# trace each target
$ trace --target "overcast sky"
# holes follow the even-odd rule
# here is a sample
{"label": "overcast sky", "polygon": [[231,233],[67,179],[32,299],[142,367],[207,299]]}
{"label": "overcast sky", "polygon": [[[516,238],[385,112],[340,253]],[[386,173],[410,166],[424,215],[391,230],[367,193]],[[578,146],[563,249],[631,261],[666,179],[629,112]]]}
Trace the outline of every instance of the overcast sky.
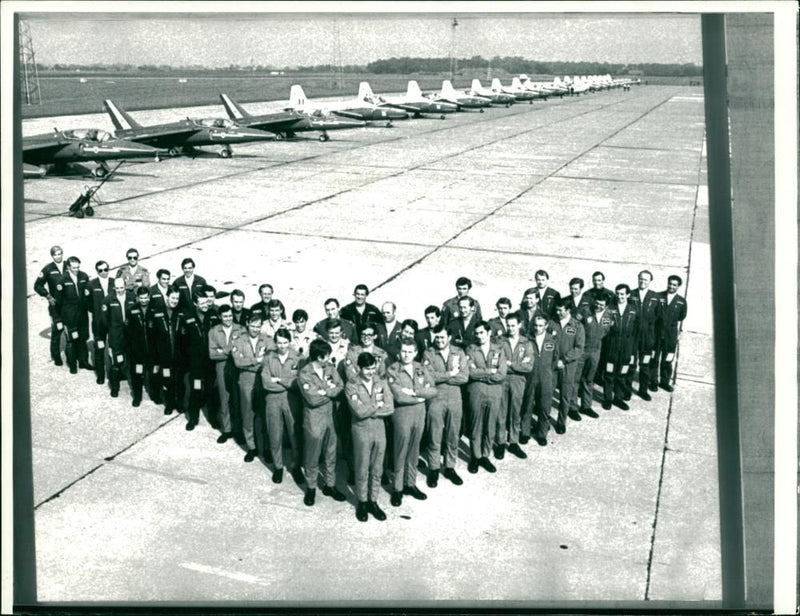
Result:
{"label": "overcast sky", "polygon": [[[377,59],[402,56],[447,57],[450,49],[453,14],[354,15],[314,14],[248,14],[206,15],[189,13],[181,16],[113,14],[76,15],[72,14],[24,14],[29,23],[37,62],[46,64],[65,63],[113,63],[226,66],[230,64],[281,66],[313,65],[333,62],[335,31],[338,27],[343,64],[364,64]],[[457,57],[521,56],[531,60],[594,61],[617,63],[701,63],[700,15],[654,14],[516,14],[495,15],[455,13],[459,24],[455,29],[454,52]]]}

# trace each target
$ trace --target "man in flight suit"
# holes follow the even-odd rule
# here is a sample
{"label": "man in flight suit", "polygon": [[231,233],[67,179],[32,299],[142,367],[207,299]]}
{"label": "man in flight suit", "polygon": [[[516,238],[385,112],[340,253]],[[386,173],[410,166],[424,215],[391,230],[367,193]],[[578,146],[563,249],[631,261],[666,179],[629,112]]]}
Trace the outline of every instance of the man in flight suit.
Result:
{"label": "man in flight suit", "polygon": [[591,299],[588,293],[583,294],[582,290],[584,286],[583,278],[575,277],[569,281],[569,288],[570,294],[567,299],[567,308],[575,319],[581,321],[581,313],[585,310],[591,310]]}
{"label": "man in flight suit", "polygon": [[607,352],[604,360],[606,365],[603,375],[603,383],[604,397],[603,408],[607,410],[611,408],[612,402],[624,411],[629,409],[627,402],[631,397],[631,392],[628,386],[626,375],[632,368],[634,362],[638,337],[639,317],[637,310],[628,300],[631,291],[627,284],[619,284],[615,289],[617,299],[613,312],[613,323],[607,336]]}
{"label": "man in flight suit", "polygon": [[429,401],[426,418],[427,448],[425,456],[428,464],[427,486],[433,488],[437,487],[442,454],[442,449],[444,454],[444,477],[456,485],[462,485],[463,481],[455,469],[458,458],[458,449],[460,438],[460,427],[463,413],[462,388],[469,380],[469,367],[466,355],[463,350],[450,344],[450,335],[444,325],[440,324],[433,329],[434,346],[425,350],[422,363],[432,371],[438,395]]}
{"label": "man in flight suit", "polygon": [[109,275],[109,264],[102,260],[97,262],[95,266],[98,276],[90,280],[89,284],[90,294],[89,310],[92,316],[91,330],[94,341],[93,362],[97,384],[103,384],[105,380],[105,342],[101,333],[103,329],[102,322],[102,307],[104,299],[113,294],[113,283]]}
{"label": "man in flight suit", "polygon": [[670,275],[668,279],[668,288],[659,294],[660,304],[660,318],[657,325],[657,343],[656,354],[659,364],[659,384],[661,388],[669,392],[673,391],[672,379],[673,371],[673,362],[680,334],[679,329],[688,312],[686,298],[677,294],[678,289],[682,284],[682,279],[676,275]]}
{"label": "man in flight suit", "polygon": [[133,293],[126,290],[124,280],[117,277],[114,281],[114,294],[105,299],[102,306],[103,322],[103,336],[106,340],[110,361],[109,377],[110,395],[115,398],[119,395],[120,382],[127,365],[128,344],[127,335],[127,323],[131,310],[137,306],[137,302]]}
{"label": "man in flight suit", "polygon": [[534,318],[538,315],[545,315],[539,308],[538,291],[536,287],[532,287],[525,290],[521,301],[519,310],[515,313],[518,315],[520,324],[520,333],[530,340],[534,334]]}
{"label": "man in flight suit", "polygon": [[434,347],[434,331],[441,322],[441,311],[437,306],[429,305],[425,310],[424,314],[427,326],[419,330],[415,338],[418,347],[423,354],[428,349]]}
{"label": "man in flight suit", "polygon": [[262,324],[269,319],[269,312],[268,307],[269,303],[272,299],[274,291],[273,287],[270,283],[266,283],[259,286],[258,290],[260,301],[250,307],[249,312],[251,313],[258,312],[261,318]]}
{"label": "man in flight suit", "polygon": [[179,312],[180,292],[175,288],[170,286],[167,291],[165,304],[163,308],[151,308],[148,323],[150,334],[153,367],[152,371],[151,389],[165,404],[164,415],[170,415],[178,406],[177,394],[178,358],[177,335],[179,319]]}
{"label": "man in flight suit", "polygon": [[[556,318],[550,322],[550,329],[555,338],[559,358],[556,365],[557,384],[559,392],[559,408],[558,419],[555,426],[556,433],[563,434],[566,430],[566,421],[575,397],[575,376],[578,360],[583,356],[585,341],[585,334],[583,326],[578,320],[573,318],[568,308],[568,301],[561,298],[555,302]],[[580,414],[576,413],[570,415],[574,421],[581,421]]]}
{"label": "man in flight suit", "polygon": [[252,311],[247,324],[247,335],[241,335],[232,342],[233,347],[231,352],[235,366],[238,371],[239,394],[241,409],[242,429],[247,450],[244,461],[248,463],[252,462],[258,454],[255,439],[255,414],[254,403],[257,373],[261,370],[268,344],[261,330],[262,320],[260,312]]}
{"label": "man in flight suit", "polygon": [[545,270],[541,269],[536,271],[535,276],[539,309],[549,319],[555,318],[555,302],[560,299],[560,294],[552,288],[548,286],[549,282],[549,275]]}
{"label": "man in flight suit", "polygon": [[585,307],[580,310],[578,319],[584,327],[585,336],[584,351],[582,357],[577,361],[576,372],[576,378],[578,385],[578,394],[580,401],[580,413],[593,418],[599,418],[598,414],[592,409],[595,373],[599,364],[603,339],[607,334],[613,324],[613,316],[606,306],[606,298],[598,298],[591,308]]}
{"label": "man in flight suit", "polygon": [[150,287],[150,294],[151,296],[150,307],[154,310],[160,311],[165,309],[167,300],[167,296],[170,286],[171,273],[164,268],[157,270],[156,275],[157,283]]}
{"label": "man in flight suit", "polygon": [[654,385],[657,377],[653,368],[656,362],[654,360],[656,341],[656,323],[660,314],[661,303],[657,293],[648,288],[654,276],[647,270],[643,270],[638,275],[638,288],[631,293],[629,301],[637,309],[640,319],[635,361],[626,377],[628,389],[632,389],[635,371],[638,363],[639,377],[638,395],[645,400],[651,400],[648,390],[651,381]]}
{"label": "man in flight suit", "polygon": [[330,361],[331,346],[323,340],[313,340],[309,347],[308,361],[299,371],[297,380],[303,400],[304,472],[307,487],[304,499],[305,506],[313,506],[315,502],[320,455],[324,453],[323,474],[323,494],[341,502],[347,498],[335,487],[337,438],[333,420],[333,401],[343,390],[344,386],[339,374]]}
{"label": "man in flight suit", "polygon": [[395,473],[393,483],[393,490],[390,502],[394,507],[401,506],[403,494],[409,495],[418,500],[425,500],[428,496],[416,487],[417,467],[421,440],[425,425],[425,402],[437,395],[431,370],[416,361],[417,348],[413,338],[404,338],[400,341],[399,360],[387,367],[387,380],[394,398],[395,408],[393,419],[393,464]]}
{"label": "man in flight suit", "polygon": [[341,317],[339,313],[339,302],[334,298],[328,298],[324,304],[324,309],[326,314],[326,318],[316,323],[313,330],[320,338],[327,339],[328,326],[334,322],[338,322],[342,328],[341,337],[348,342],[353,342],[357,340],[356,335],[356,329],[353,323]]}
{"label": "man in flight suit", "polygon": [[[151,349],[152,341],[149,336],[147,324],[152,310],[149,306],[150,302],[150,289],[146,286],[139,286],[135,291],[137,303],[128,313],[126,325],[126,336],[128,343],[128,356],[130,379],[130,385],[132,396],[132,406],[136,407],[140,406],[143,393],[145,376],[152,372],[152,353]],[[151,400],[157,403],[161,401],[157,392],[153,392],[152,379],[149,383]]]}
{"label": "man in flight suit", "polygon": [[[384,418],[391,416],[394,410],[392,391],[384,379],[376,375],[377,361],[370,352],[361,352],[357,357],[358,376],[349,380],[345,386],[345,395],[352,413],[352,437],[355,465],[355,492],[357,500],[356,516],[359,521],[365,522],[370,512],[378,521],[385,521],[386,515],[377,503],[377,499],[380,492],[386,441]],[[366,321],[363,326],[374,325]]]}
{"label": "man in flight suit", "polygon": [[63,262],[63,249],[56,245],[49,250],[53,261],[43,267],[34,284],[34,291],[48,301],[48,312],[51,318],[50,349],[51,358],[58,367],[64,364],[61,358],[61,340],[64,327],[57,309],[57,285],[62,277],[67,271]]}
{"label": "man in flight suit", "polygon": [[137,288],[142,287],[149,289],[150,287],[149,271],[139,264],[139,252],[134,248],[130,248],[126,254],[127,263],[117,270],[116,277],[124,280],[126,290],[135,293]]}
{"label": "man in flight suit", "polygon": [[66,273],[56,282],[56,306],[60,319],[65,329],[67,340],[65,352],[68,365],[71,373],[76,375],[78,367],[89,370],[87,360],[87,345],[89,325],[87,306],[90,302],[89,278],[85,273],[80,271],[80,259],[73,256],[67,259]]}
{"label": "man in flight suit", "polygon": [[474,299],[467,296],[458,300],[457,311],[459,316],[451,318],[446,327],[451,336],[451,343],[465,351],[474,341],[476,324],[480,321],[475,313],[476,307],[476,303]]}
{"label": "man in flight suit", "polygon": [[234,289],[231,293],[230,297],[231,299],[232,317],[234,323],[244,328],[246,327],[246,323],[249,315],[249,309],[244,308],[245,296],[243,292],[238,289]]}
{"label": "man in flight suit", "polygon": [[523,413],[521,422],[522,430],[521,443],[525,444],[532,429],[532,416],[536,414],[537,420],[534,438],[540,446],[547,446],[547,434],[550,428],[550,410],[552,405],[553,389],[553,378],[559,359],[558,351],[554,337],[547,329],[547,318],[542,314],[537,314],[533,321],[533,334],[530,339],[534,350],[534,366],[528,381],[523,403]]}
{"label": "man in flight suit", "polygon": [[467,468],[470,473],[477,473],[479,465],[492,474],[496,469],[489,459],[493,444],[493,438],[502,401],[503,390],[508,368],[508,358],[502,345],[491,342],[489,326],[485,321],[480,321],[474,327],[476,343],[469,345],[466,352],[469,366],[469,375],[468,396],[470,411],[470,438],[471,458]]}
{"label": "man in flight suit", "polygon": [[220,323],[215,325],[210,329],[208,346],[209,358],[214,364],[216,379],[216,386],[219,398],[219,414],[221,434],[217,439],[217,443],[225,443],[232,436],[231,407],[238,403],[238,395],[234,396],[234,392],[238,387],[236,376],[236,370],[232,355],[235,341],[238,337],[246,335],[246,326],[235,324],[232,307],[224,304],[219,310]]}
{"label": "man in flight suit", "polygon": [[[472,281],[466,277],[459,277],[455,283],[457,295],[445,301],[442,307],[442,322],[446,327],[451,320],[455,319],[461,316],[459,305],[459,301],[463,298],[468,297],[472,286]],[[482,314],[480,305],[473,297],[473,311],[476,321],[482,320]]]}
{"label": "man in flight suit", "polygon": [[503,394],[498,415],[495,455],[496,459],[503,459],[507,441],[509,452],[521,459],[528,458],[519,445],[521,426],[522,407],[526,383],[533,368],[534,351],[531,342],[521,334],[518,314],[512,313],[505,318],[508,333],[496,341],[504,348],[507,365],[507,375],[503,385]]}
{"label": "man in flight suit", "polygon": [[174,280],[173,286],[179,290],[181,299],[179,306],[180,311],[191,310],[193,303],[193,299],[196,294],[202,294],[202,290],[207,284],[204,278],[195,274],[195,263],[192,258],[184,258],[181,263],[183,274]]}
{"label": "man in flight suit", "polygon": [[356,331],[356,335],[360,336],[362,329],[365,324],[370,323],[377,325],[383,322],[383,317],[381,312],[378,307],[365,301],[369,294],[369,288],[364,284],[359,284],[355,286],[353,294],[354,301],[342,308],[338,317],[354,324]]}
{"label": "man in flight suit", "polygon": [[[511,313],[512,301],[506,297],[500,297],[496,303],[496,308],[498,313],[498,317],[493,318],[488,321],[491,333],[492,340],[496,342],[501,342],[508,332],[507,322],[507,318]],[[519,319],[516,320],[519,324]]]}

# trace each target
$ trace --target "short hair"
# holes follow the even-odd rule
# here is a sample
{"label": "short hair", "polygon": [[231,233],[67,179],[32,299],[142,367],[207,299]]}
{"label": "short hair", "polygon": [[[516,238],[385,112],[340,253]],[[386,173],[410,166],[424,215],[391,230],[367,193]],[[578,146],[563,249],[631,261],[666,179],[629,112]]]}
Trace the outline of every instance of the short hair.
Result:
{"label": "short hair", "polygon": [[276,299],[271,299],[267,305],[267,310],[274,308],[279,308],[282,316],[285,315],[285,308],[283,304],[280,300]]}
{"label": "short hair", "polygon": [[497,300],[496,305],[497,308],[501,305],[506,305],[510,307],[512,306],[512,303],[510,299],[506,297],[501,297]]}
{"label": "short hair", "polygon": [[170,276],[171,278],[171,273],[168,269],[160,268],[156,273],[156,278],[159,279],[164,275]]}
{"label": "short hair", "polygon": [[547,317],[542,314],[538,313],[534,315],[533,320],[535,322],[540,320],[545,322],[546,325],[547,321],[548,321]]}
{"label": "short hair", "polygon": [[621,283],[617,285],[616,284],[615,291],[623,290],[624,289],[628,295],[629,293],[630,295],[630,288],[628,284],[624,283]]}
{"label": "short hair", "polygon": [[418,350],[417,344],[414,338],[407,336],[403,336],[399,342],[399,347],[407,346],[411,346],[416,350]]}
{"label": "short hair", "polygon": [[333,303],[336,305],[337,309],[340,305],[339,301],[335,298],[329,298],[327,299],[326,299],[323,305],[325,308],[329,303]]}
{"label": "short hair", "polygon": [[543,276],[549,280],[549,275],[546,270],[540,269],[535,272],[535,277],[539,276]]}
{"label": "short hair", "polygon": [[371,367],[376,365],[377,361],[375,357],[371,353],[367,352],[362,352],[358,355],[357,362],[357,366],[360,368]]}
{"label": "short hair", "polygon": [[96,270],[100,268],[101,265],[104,265],[109,266],[108,262],[107,262],[103,260],[100,260],[96,262],[95,267]]}
{"label": "short hair", "polygon": [[167,289],[166,293],[167,297],[173,294],[179,294],[180,296],[180,290],[176,287],[175,286],[171,284],[167,286]]}
{"label": "short hair", "polygon": [[262,322],[263,320],[261,313],[258,311],[252,311],[247,317],[246,321],[246,325],[250,326],[249,325],[255,322]]}
{"label": "short hair", "polygon": [[206,295],[206,296],[210,296],[214,298],[216,298],[216,288],[211,285],[206,284],[202,288],[202,293]]}
{"label": "short hair", "polygon": [[205,287],[203,287],[199,289],[199,290],[192,293],[192,302],[196,304],[197,304],[200,299],[206,299],[206,296],[204,291]]}
{"label": "short hair", "polygon": [[432,330],[434,334],[437,334],[443,332],[449,335],[450,335],[450,333],[444,325],[440,323],[436,326]]}
{"label": "short hair", "polygon": [[130,248],[125,252],[127,258],[130,254],[131,253],[135,253],[138,258],[139,254],[139,251],[135,248]]}
{"label": "short hair", "polygon": [[150,289],[145,286],[141,286],[137,288],[136,293],[137,296],[147,295],[149,298],[150,294]]}
{"label": "short hair", "polygon": [[470,307],[474,307],[475,305],[475,301],[472,297],[466,296],[458,299],[458,301],[459,305],[462,301],[468,301]]}
{"label": "short hair", "polygon": [[353,293],[355,294],[357,291],[362,290],[364,291],[366,295],[369,295],[369,290],[366,284],[360,283],[355,286],[354,289]]}
{"label": "short hair", "polygon": [[326,331],[329,332],[333,329],[337,327],[342,328],[342,321],[339,319],[333,319],[326,321],[325,326]]}
{"label": "short hair", "polygon": [[653,273],[646,269],[641,271],[640,271],[638,275],[640,276],[643,274],[647,274],[650,278],[651,282],[654,278]]}
{"label": "short hair", "polygon": [[245,299],[245,295],[243,291],[239,289],[235,289],[230,293],[231,297],[235,296],[240,297],[244,300]]}
{"label": "short hair", "polygon": [[573,277],[569,282],[569,286],[578,285],[582,289],[584,286],[584,281],[582,278],[578,277]]}
{"label": "short hair", "polygon": [[330,355],[332,351],[330,344],[321,339],[315,339],[309,343],[309,361],[316,361]]}
{"label": "short hair", "polygon": [[413,319],[405,319],[401,324],[401,329],[405,328],[407,326],[411,327],[416,333],[419,329],[419,326],[417,321]]}
{"label": "short hair", "polygon": [[608,303],[607,297],[601,295],[594,298],[594,303],[597,304],[597,302],[602,302],[606,304]]}
{"label": "short hair", "polygon": [[561,297],[561,298],[557,299],[555,303],[555,308],[562,308],[569,309],[569,299]]}
{"label": "short hair", "polygon": [[292,336],[289,330],[284,327],[279,327],[276,331],[272,339],[276,342],[279,337],[284,339],[290,341],[292,340]]}
{"label": "short hair", "polygon": [[80,265],[81,261],[77,256],[70,256],[67,260],[67,264],[68,266],[74,263]]}
{"label": "short hair", "polygon": [[189,257],[185,258],[181,261],[181,268],[183,269],[186,265],[191,264],[193,268],[197,266],[196,265],[193,259]]}
{"label": "short hair", "polygon": [[538,294],[538,289],[535,287],[530,287],[525,290],[523,294],[523,299],[525,298],[524,297],[530,295],[534,295],[538,297],[537,292]]}
{"label": "short hair", "polygon": [[470,289],[472,286],[472,282],[469,278],[465,277],[462,276],[457,279],[455,285],[456,287],[463,286],[468,286]]}
{"label": "short hair", "polygon": [[431,314],[435,314],[435,316],[440,317],[441,317],[441,309],[434,305],[430,305],[425,309],[424,314],[426,315]]}
{"label": "short hair", "polygon": [[295,322],[299,320],[303,320],[308,321],[308,313],[303,309],[296,309],[292,315],[292,321]]}
{"label": "short hair", "polygon": [[516,312],[512,312],[507,315],[506,318],[507,321],[512,319],[520,323],[520,317]]}
{"label": "short hair", "polygon": [[274,289],[272,285],[268,283],[264,283],[258,287],[258,290],[259,296],[264,288],[268,288],[272,291],[274,292]]}
{"label": "short hair", "polygon": [[682,285],[682,278],[679,276],[674,274],[667,277],[669,278],[667,279],[668,283],[673,280],[677,281],[679,287],[680,286]]}
{"label": "short hair", "polygon": [[605,275],[600,271],[595,271],[592,275],[593,280],[595,277],[600,276],[604,281],[605,279]]}
{"label": "short hair", "polygon": [[228,304],[223,304],[218,308],[218,312],[220,315],[225,314],[229,312],[232,312],[232,307]]}
{"label": "short hair", "polygon": [[474,329],[477,330],[477,328],[482,327],[486,332],[490,332],[491,330],[489,326],[487,321],[483,320],[481,320],[475,324]]}
{"label": "short hair", "polygon": [[362,334],[367,330],[371,330],[373,333],[373,335],[377,334],[377,327],[374,323],[370,322],[366,322],[361,328],[360,334]]}
{"label": "short hair", "polygon": [[54,256],[55,252],[61,251],[63,255],[63,250],[59,245],[55,245],[51,247],[50,251],[50,255],[53,256]]}

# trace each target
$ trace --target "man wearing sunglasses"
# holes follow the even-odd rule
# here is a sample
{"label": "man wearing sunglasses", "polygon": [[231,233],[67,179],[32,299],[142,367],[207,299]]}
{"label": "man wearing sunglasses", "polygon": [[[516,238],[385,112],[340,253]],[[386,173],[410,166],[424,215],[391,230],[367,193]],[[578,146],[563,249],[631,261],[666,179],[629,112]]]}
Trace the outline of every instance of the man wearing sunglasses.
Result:
{"label": "man wearing sunglasses", "polygon": [[126,290],[131,291],[135,293],[137,288],[144,286],[146,288],[150,287],[149,271],[139,264],[139,252],[134,248],[130,248],[126,253],[127,263],[120,268],[116,273],[116,277],[124,280]]}
{"label": "man wearing sunglasses", "polygon": [[93,349],[93,363],[97,384],[103,384],[105,380],[105,343],[101,321],[103,320],[102,308],[105,298],[111,296],[114,292],[113,282],[109,275],[109,264],[102,260],[97,262],[95,268],[98,276],[90,280],[88,287],[90,291],[90,302],[87,306],[92,316],[91,331],[94,342]]}

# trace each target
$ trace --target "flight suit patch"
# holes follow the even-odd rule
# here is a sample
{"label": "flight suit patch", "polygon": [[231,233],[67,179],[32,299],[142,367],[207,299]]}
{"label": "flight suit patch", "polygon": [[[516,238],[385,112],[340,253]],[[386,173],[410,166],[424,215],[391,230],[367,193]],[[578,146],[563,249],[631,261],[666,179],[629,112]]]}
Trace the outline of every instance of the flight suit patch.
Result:
{"label": "flight suit patch", "polygon": [[546,351],[550,351],[554,350],[555,347],[553,343],[552,342],[548,342],[543,345],[543,350]]}
{"label": "flight suit patch", "polygon": [[575,335],[576,333],[576,329],[573,327],[569,326],[565,329],[565,333],[569,335]]}
{"label": "flight suit patch", "polygon": [[171,373],[169,368],[164,368],[163,371],[163,376],[169,378]]}

